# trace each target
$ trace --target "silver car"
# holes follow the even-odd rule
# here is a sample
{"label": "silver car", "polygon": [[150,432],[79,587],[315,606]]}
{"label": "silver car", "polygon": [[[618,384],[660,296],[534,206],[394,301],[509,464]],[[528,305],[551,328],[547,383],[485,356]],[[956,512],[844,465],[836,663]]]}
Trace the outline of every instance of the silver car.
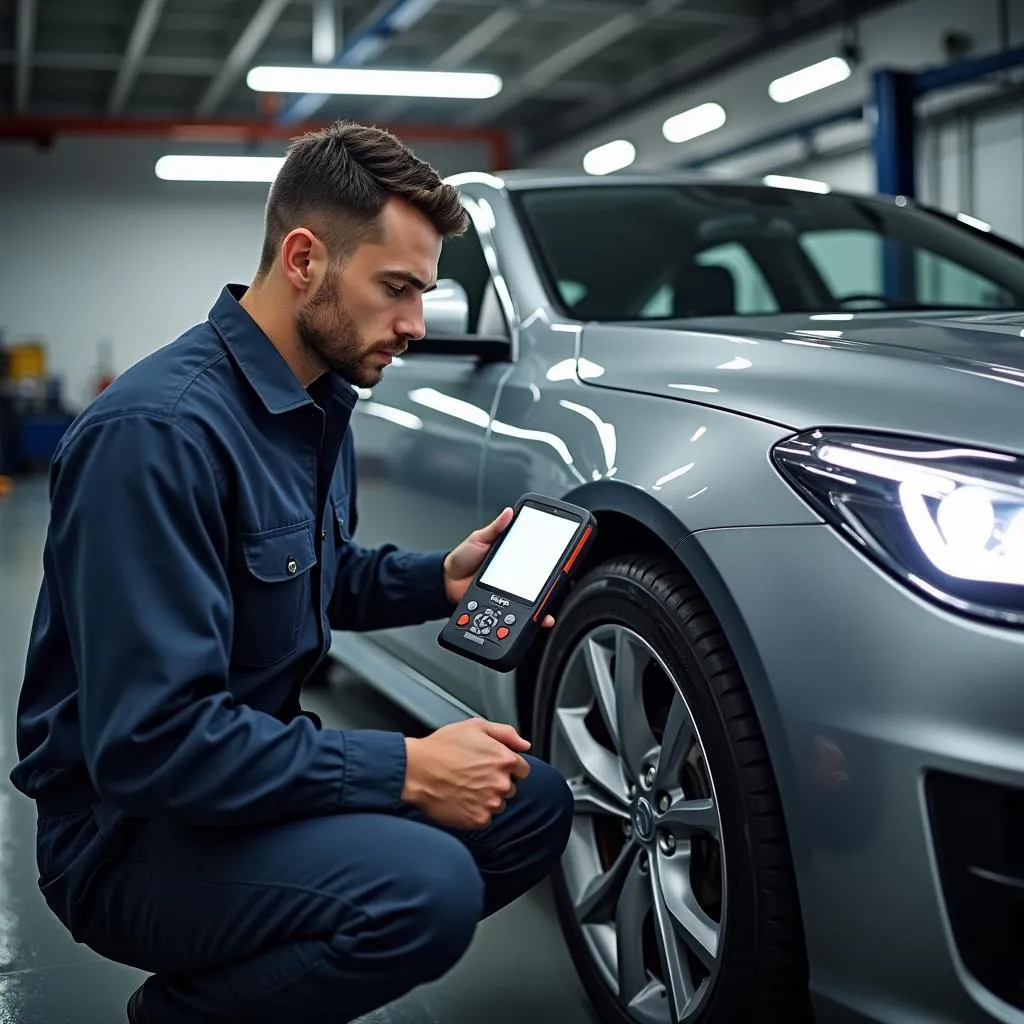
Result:
{"label": "silver car", "polygon": [[549,632],[520,669],[502,676],[439,648],[436,624],[335,639],[335,655],[432,726],[473,713],[516,723],[573,785],[578,818],[553,886],[566,941],[602,1019],[615,1024],[684,1022],[1024,1022],[1024,251],[986,231],[904,200],[672,177],[625,175],[613,178],[526,174],[457,176],[474,229],[442,249],[439,288],[426,299],[428,332],[359,404],[353,426],[360,466],[358,541],[434,550],[448,547],[529,490],[588,506],[600,520],[600,541]]}

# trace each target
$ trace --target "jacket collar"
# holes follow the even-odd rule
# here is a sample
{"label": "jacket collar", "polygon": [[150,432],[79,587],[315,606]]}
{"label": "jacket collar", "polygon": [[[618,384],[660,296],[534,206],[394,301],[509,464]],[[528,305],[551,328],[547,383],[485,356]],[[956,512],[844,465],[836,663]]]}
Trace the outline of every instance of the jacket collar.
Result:
{"label": "jacket collar", "polygon": [[[238,284],[226,284],[209,314],[209,320],[223,341],[229,353],[269,412],[277,414],[313,404],[314,398],[302,385],[280,353],[240,303],[248,287]],[[320,404],[338,403],[350,413],[358,400],[354,387],[336,374],[327,372],[311,386]]]}

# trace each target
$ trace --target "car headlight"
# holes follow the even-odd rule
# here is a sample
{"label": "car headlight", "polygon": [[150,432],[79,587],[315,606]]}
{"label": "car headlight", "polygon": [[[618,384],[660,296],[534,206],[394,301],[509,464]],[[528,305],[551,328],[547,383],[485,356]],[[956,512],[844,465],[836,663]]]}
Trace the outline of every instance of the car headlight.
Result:
{"label": "car headlight", "polygon": [[827,521],[883,566],[923,594],[966,613],[1007,624],[1024,625],[1024,459],[1007,454],[903,438],[898,439],[844,431],[816,430],[781,441],[771,453],[782,473]]}

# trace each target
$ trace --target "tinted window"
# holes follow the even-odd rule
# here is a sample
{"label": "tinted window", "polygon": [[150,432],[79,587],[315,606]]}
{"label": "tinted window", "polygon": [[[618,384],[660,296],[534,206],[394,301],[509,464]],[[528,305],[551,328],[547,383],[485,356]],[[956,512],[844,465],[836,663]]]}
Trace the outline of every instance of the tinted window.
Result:
{"label": "tinted window", "polygon": [[547,188],[517,192],[516,199],[549,283],[563,307],[579,318],[601,320],[646,319],[885,308],[1014,309],[1024,307],[1024,253],[976,231],[927,212],[874,199],[722,184],[694,185],[616,184]]}
{"label": "tinted window", "polygon": [[476,330],[485,293],[491,279],[489,271],[479,238],[471,227],[463,235],[444,241],[438,263],[438,279],[453,279],[465,288],[469,301],[469,328],[471,332]]}

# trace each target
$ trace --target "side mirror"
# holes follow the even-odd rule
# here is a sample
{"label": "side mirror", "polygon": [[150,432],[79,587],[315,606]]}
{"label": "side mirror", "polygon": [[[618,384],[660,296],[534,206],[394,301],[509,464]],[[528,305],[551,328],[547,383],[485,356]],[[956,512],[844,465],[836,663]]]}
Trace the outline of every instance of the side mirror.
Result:
{"label": "side mirror", "polygon": [[470,305],[467,292],[459,282],[452,279],[440,279],[436,288],[423,296],[425,337],[411,343],[405,355],[440,356],[476,359],[485,362],[501,362],[511,358],[511,340],[506,337],[488,337],[469,333]]}
{"label": "side mirror", "polygon": [[424,320],[427,337],[442,336],[466,336],[469,329],[469,299],[465,288],[457,281],[450,279],[442,279],[437,282],[436,288],[423,296]]}

